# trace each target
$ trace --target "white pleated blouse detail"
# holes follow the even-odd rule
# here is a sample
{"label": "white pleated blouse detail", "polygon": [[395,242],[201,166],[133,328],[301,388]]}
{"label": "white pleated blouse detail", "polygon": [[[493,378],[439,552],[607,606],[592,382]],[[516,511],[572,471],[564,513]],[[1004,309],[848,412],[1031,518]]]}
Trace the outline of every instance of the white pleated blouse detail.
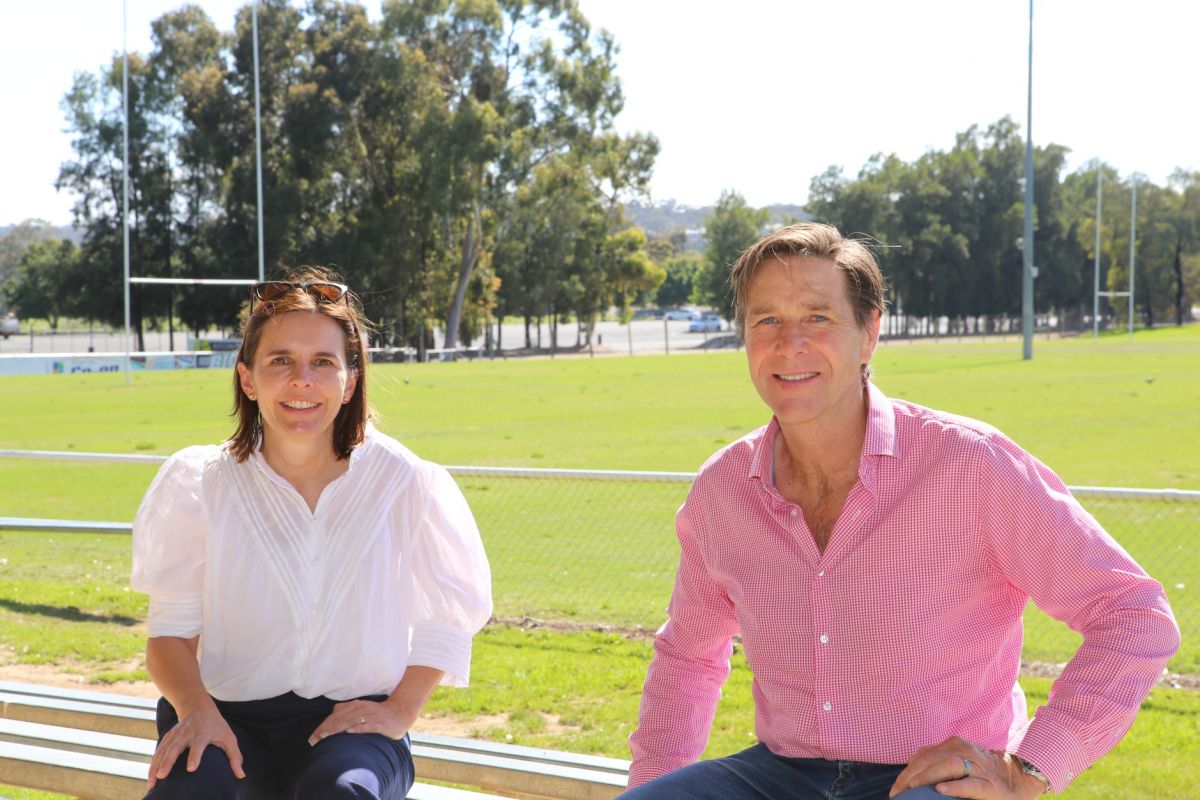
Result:
{"label": "white pleated blouse detail", "polygon": [[459,488],[446,470],[420,458],[391,438],[369,427],[367,438],[351,455],[348,471],[325,487],[313,512],[294,488],[270,468],[259,453],[239,464],[223,446],[195,446],[176,453],[164,464],[144,497],[134,521],[132,588],[150,595],[149,636],[200,637],[200,674],[209,693],[221,700],[265,699],[291,691],[303,697],[325,696],[338,700],[392,692],[409,664],[445,670],[444,684],[462,686],[468,682],[472,638],[492,614],[490,573],[476,523]]}

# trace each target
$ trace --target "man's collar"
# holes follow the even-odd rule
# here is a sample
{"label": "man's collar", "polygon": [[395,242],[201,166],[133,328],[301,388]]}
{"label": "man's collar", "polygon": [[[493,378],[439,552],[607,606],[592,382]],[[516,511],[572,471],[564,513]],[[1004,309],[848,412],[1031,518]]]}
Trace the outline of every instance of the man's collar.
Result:
{"label": "man's collar", "polygon": [[[873,383],[867,382],[867,420],[860,469],[862,475],[866,456],[897,456],[895,415],[891,402]],[[773,416],[770,422],[753,443],[753,452],[747,477],[759,479],[766,486],[774,486],[772,475],[774,455],[774,441],[779,432],[779,421]]]}
{"label": "man's collar", "polygon": [[779,422],[773,415],[770,422],[754,440],[750,467],[747,478],[758,478],[764,486],[773,486],[774,482],[772,478],[774,442],[779,430]]}
{"label": "man's collar", "polygon": [[868,415],[863,450],[863,455],[873,455],[896,456],[896,425],[894,409],[888,398],[872,383],[868,382],[867,388],[868,406]]}

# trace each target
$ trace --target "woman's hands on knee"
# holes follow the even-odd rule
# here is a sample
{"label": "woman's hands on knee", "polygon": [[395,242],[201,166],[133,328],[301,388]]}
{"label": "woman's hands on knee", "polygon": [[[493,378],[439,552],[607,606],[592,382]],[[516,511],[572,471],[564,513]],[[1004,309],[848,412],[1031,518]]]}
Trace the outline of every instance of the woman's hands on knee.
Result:
{"label": "woman's hands on knee", "polygon": [[149,767],[148,785],[152,788],[158,780],[167,778],[179,757],[187,750],[187,772],[195,772],[198,768],[205,750],[210,744],[226,752],[232,772],[239,779],[244,779],[243,759],[234,733],[213,702],[206,696],[193,711],[180,715],[179,722],[171,728],[158,744]]}
{"label": "woman's hands on knee", "polygon": [[309,745],[314,745],[326,737],[338,733],[371,733],[380,734],[392,739],[399,739],[406,735],[416,720],[417,714],[403,708],[399,702],[390,699],[379,702],[364,700],[353,700],[336,704],[333,711],[314,731],[309,740]]}

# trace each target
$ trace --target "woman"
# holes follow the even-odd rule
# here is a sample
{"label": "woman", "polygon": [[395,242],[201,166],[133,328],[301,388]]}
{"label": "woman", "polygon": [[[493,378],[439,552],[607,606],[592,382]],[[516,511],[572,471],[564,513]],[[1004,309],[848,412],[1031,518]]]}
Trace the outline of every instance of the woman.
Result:
{"label": "woman", "polygon": [[222,445],[190,447],[171,456],[152,483],[135,518],[132,587],[150,596],[147,668],[163,696],[158,708],[159,745],[150,764],[148,798],[404,798],[414,779],[407,733],[437,684],[467,684],[472,637],[491,615],[490,574],[475,522],[461,493],[447,471],[418,457],[368,423],[365,344],[355,297],[330,272],[306,267],[283,280],[254,285],[234,379],[236,433]]}

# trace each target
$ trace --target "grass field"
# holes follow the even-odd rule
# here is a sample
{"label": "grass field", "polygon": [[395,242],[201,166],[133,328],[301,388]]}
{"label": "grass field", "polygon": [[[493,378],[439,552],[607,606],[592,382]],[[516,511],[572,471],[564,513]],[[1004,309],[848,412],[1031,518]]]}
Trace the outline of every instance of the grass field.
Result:
{"label": "grass field", "polygon": [[[386,429],[422,455],[442,463],[650,470],[694,470],[719,446],[764,423],[768,415],[748,383],[743,354],[730,352],[692,355],[377,366],[371,373],[371,396]],[[925,345],[883,344],[875,357],[876,382],[890,395],[989,421],[1026,446],[1073,485],[1108,485],[1200,489],[1200,464],[1187,445],[1196,445],[1200,383],[1200,326],[1139,333],[1131,343],[1123,336],[1038,342],[1033,361],[1020,361],[1018,342]],[[0,406],[8,423],[0,433],[0,447],[13,448],[166,453],[190,444],[220,440],[229,433],[230,374],[202,370],[136,374],[129,390],[120,374],[11,377],[0,380]]]}
{"label": "grass field", "polygon": [[[743,355],[716,353],[686,356],[382,366],[372,371],[372,398],[387,430],[425,457],[448,464],[692,471],[715,449],[766,421],[766,413],[746,380]],[[1019,343],[884,345],[875,358],[876,380],[887,393],[994,423],[1052,466],[1069,484],[1199,489],[1200,328],[1139,333],[1131,344],[1124,336],[1036,343],[1034,361],[1019,361]],[[497,606],[504,612],[587,620],[598,614],[618,624],[658,624],[676,554],[669,515],[687,490],[685,484],[624,484],[618,497],[605,484],[471,479],[461,481],[481,522],[496,571]],[[645,641],[592,633],[552,634],[498,628],[481,635],[476,657],[476,689],[438,695],[434,708],[457,716],[497,715],[483,735],[622,756],[649,650]],[[50,664],[103,680],[140,679],[145,600],[127,589],[128,541],[120,537],[0,533],[0,660]],[[228,433],[229,375],[198,371],[137,374],[130,389],[121,375],[49,376],[0,379],[0,448],[168,453],[190,443],[218,441]],[[1195,693],[1159,689],[1127,742],[1068,793],[1069,798],[1187,797],[1197,780],[1199,701]],[[154,468],[0,461],[0,515],[129,520]],[[1171,668],[1200,673],[1195,592],[1200,585],[1194,542],[1200,504],[1134,504],[1107,500],[1088,506],[1167,588],[1185,626],[1185,648]],[[747,674],[736,672],[709,752],[726,752],[747,742],[751,724]],[[1033,612],[1027,657],[1060,661],[1073,640]],[[1179,768],[1139,795],[1125,789],[1143,764],[1171,749]],[[590,596],[579,587],[598,574],[603,563],[612,577]],[[541,551],[556,569],[516,554]],[[1045,694],[1045,681],[1029,678],[1031,695]],[[626,545],[631,538],[651,548],[641,552]]]}

